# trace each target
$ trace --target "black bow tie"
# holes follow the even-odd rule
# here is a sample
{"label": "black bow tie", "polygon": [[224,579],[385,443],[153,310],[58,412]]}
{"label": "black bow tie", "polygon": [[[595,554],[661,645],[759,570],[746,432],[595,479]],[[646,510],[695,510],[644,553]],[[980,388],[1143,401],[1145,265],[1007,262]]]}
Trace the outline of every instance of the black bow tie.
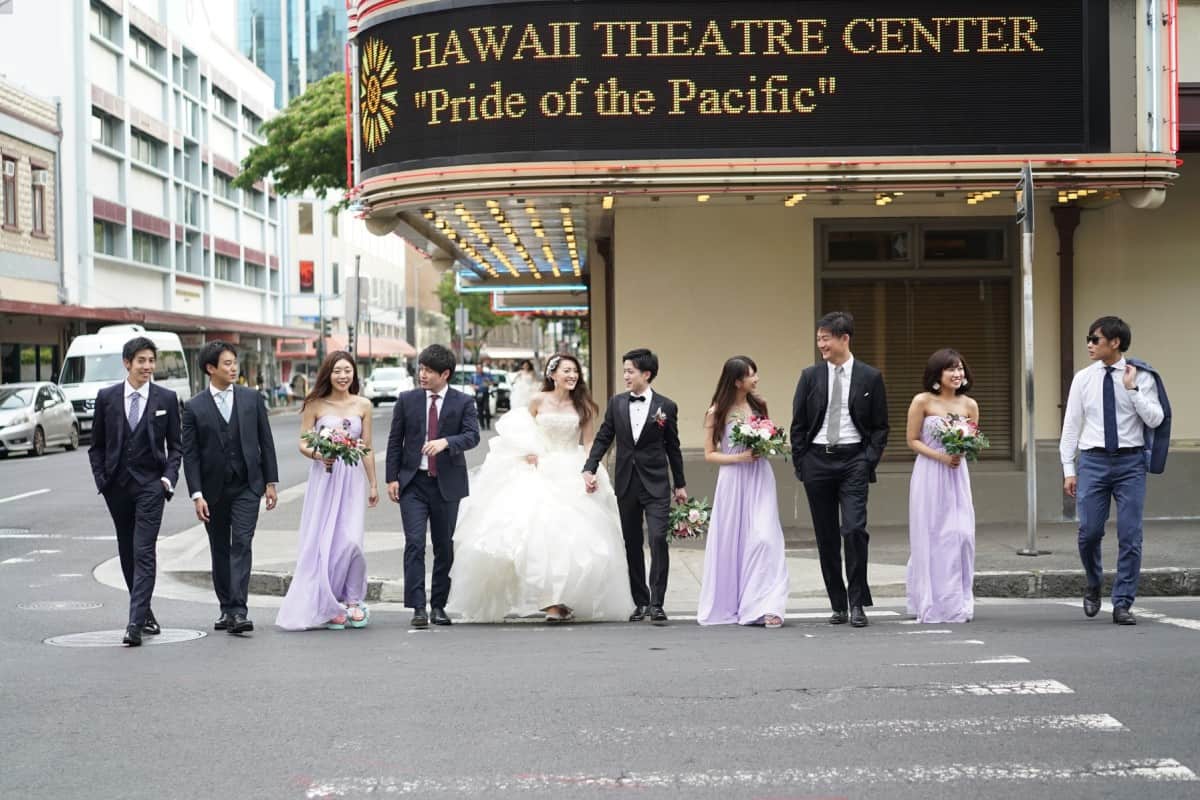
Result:
{"label": "black bow tie", "polygon": [[640,396],[632,394],[630,396],[630,402],[644,402],[648,399],[644,396]]}

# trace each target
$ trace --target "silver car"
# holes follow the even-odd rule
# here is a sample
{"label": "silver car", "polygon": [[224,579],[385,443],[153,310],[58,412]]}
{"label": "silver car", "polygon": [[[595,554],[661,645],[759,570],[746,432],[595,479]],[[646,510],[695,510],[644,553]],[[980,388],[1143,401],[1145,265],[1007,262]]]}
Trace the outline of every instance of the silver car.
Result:
{"label": "silver car", "polygon": [[371,376],[364,381],[360,392],[376,406],[383,402],[395,401],[399,393],[410,390],[414,388],[414,381],[405,368],[401,367],[380,367],[375,369]]}
{"label": "silver car", "polygon": [[79,425],[71,405],[56,384],[45,382],[0,384],[0,459],[12,453],[27,452],[40,457],[49,446],[63,445],[67,450],[75,450],[79,443]]}

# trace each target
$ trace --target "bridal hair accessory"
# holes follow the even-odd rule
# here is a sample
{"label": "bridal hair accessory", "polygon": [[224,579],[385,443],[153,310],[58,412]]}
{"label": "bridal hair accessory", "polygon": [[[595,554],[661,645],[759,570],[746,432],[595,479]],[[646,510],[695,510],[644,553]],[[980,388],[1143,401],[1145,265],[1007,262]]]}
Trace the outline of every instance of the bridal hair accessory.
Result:
{"label": "bridal hair accessory", "polygon": [[559,364],[562,360],[562,356],[554,356],[548,361],[545,374],[548,379],[551,376]]}
{"label": "bridal hair accessory", "polygon": [[940,390],[941,387],[940,382],[935,382],[932,387],[935,392]]}

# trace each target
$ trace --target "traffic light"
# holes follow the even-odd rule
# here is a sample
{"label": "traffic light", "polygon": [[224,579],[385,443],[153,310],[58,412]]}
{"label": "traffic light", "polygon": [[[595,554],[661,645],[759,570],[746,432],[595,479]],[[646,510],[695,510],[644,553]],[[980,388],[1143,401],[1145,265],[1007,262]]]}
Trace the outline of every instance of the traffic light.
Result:
{"label": "traffic light", "polygon": [[321,337],[328,337],[332,335],[332,320],[327,318],[322,320],[321,325]]}

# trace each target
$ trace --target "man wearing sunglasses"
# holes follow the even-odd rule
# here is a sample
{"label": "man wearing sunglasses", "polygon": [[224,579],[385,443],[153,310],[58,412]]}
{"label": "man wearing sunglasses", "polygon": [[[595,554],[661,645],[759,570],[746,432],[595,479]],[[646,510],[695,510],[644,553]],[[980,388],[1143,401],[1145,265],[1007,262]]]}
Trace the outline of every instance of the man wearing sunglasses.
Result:
{"label": "man wearing sunglasses", "polygon": [[1112,591],[1113,623],[1132,626],[1137,622],[1130,610],[1136,595],[1142,557],[1142,522],[1146,485],[1146,430],[1158,427],[1165,417],[1153,375],[1127,362],[1124,354],[1131,344],[1131,329],[1122,319],[1108,315],[1093,322],[1086,340],[1089,357],[1094,363],[1076,374],[1070,389],[1060,443],[1065,492],[1076,499],[1079,524],[1078,548],[1088,583],[1083,599],[1084,615],[1094,617],[1100,609],[1100,591],[1103,580],[1101,543],[1112,499],[1117,504],[1118,559]]}

